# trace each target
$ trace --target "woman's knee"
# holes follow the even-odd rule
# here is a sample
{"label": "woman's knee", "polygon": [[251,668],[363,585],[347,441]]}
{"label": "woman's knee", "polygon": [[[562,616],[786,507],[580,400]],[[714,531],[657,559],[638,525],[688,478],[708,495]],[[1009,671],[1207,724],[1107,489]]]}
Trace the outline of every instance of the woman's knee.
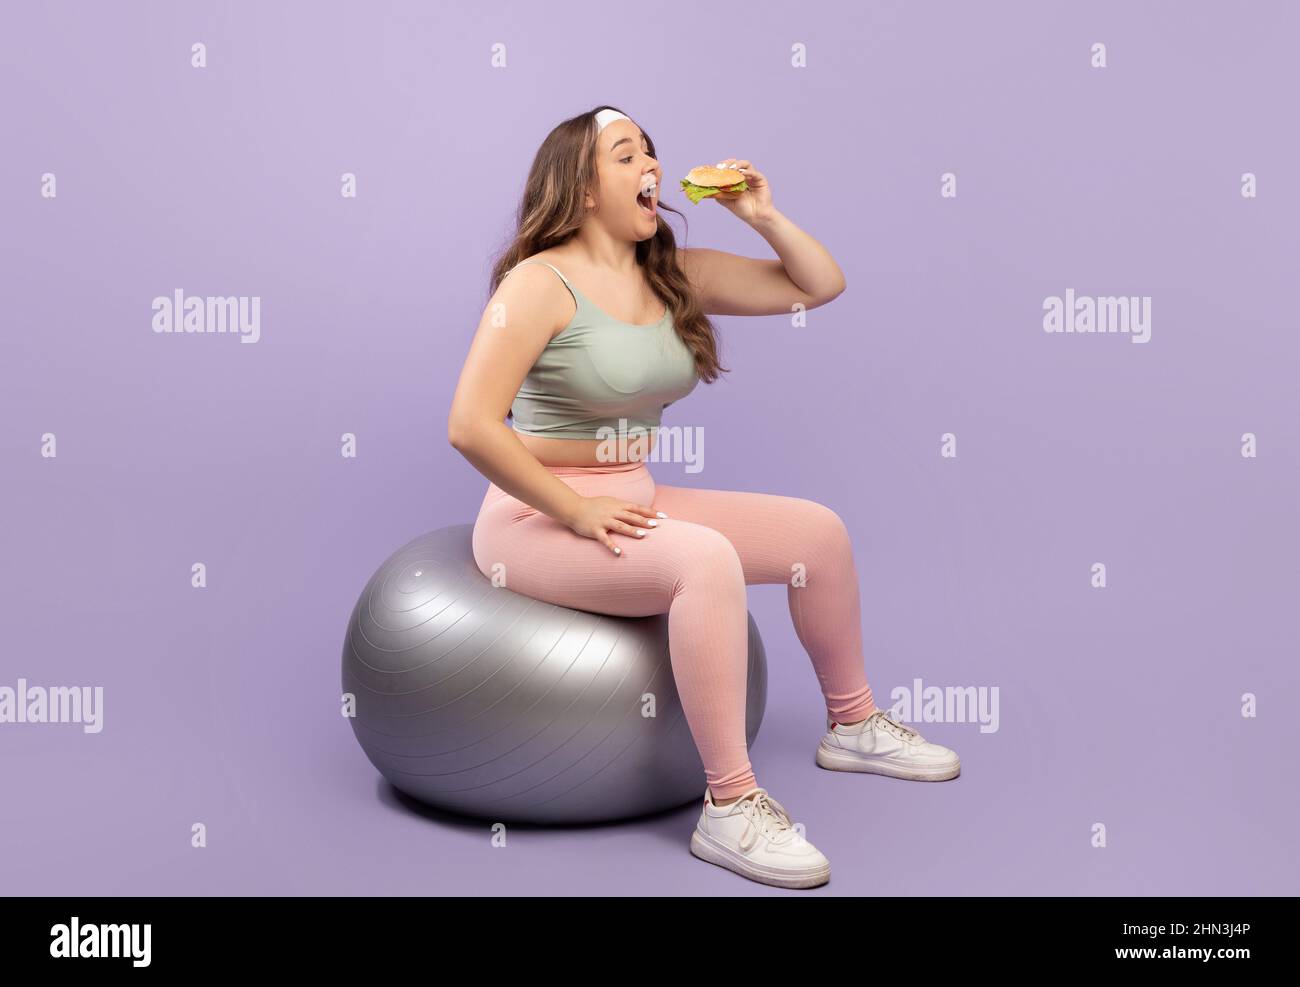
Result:
{"label": "woman's knee", "polygon": [[840,548],[849,546],[850,538],[846,524],[838,513],[829,507],[819,502],[802,498],[794,498],[798,503],[799,519],[793,523],[799,528],[801,540],[808,542],[814,551],[829,548]]}
{"label": "woman's knee", "polygon": [[[703,582],[716,585],[727,584],[740,587],[744,592],[745,579],[742,561],[735,546],[722,532],[708,526],[691,522],[672,521],[676,542],[672,555],[676,579],[673,591],[678,592],[693,582]],[[671,530],[664,526],[661,531]]]}

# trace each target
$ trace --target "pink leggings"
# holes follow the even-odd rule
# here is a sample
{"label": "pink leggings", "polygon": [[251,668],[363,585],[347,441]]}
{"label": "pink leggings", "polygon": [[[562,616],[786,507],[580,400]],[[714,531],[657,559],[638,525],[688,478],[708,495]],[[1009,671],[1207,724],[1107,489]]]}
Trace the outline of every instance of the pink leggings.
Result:
{"label": "pink leggings", "polygon": [[858,579],[847,529],[836,512],[812,500],[770,494],[657,485],[643,461],[586,467],[544,467],[583,496],[612,496],[668,514],[642,537],[610,532],[622,554],[581,535],[490,483],[473,530],[473,552],[478,569],[490,577],[494,563],[504,563],[507,587],[526,596],[575,609],[628,617],[668,613],[670,660],[679,697],[714,797],[726,800],[758,786],[748,756],[745,727],[748,641],[746,584],[786,583],[792,623],[814,666],[830,716],[851,723],[869,716],[876,709],[864,669]]}

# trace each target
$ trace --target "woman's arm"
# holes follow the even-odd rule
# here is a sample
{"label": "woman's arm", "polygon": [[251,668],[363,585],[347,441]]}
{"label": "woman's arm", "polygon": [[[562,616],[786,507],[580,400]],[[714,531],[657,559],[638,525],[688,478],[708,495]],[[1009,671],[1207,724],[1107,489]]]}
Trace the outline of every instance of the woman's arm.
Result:
{"label": "woman's arm", "polygon": [[809,310],[826,304],[843,292],[845,285],[843,273],[824,247],[785,218],[780,218],[798,235],[792,239],[806,238],[812,246],[782,254],[782,260],[750,258],[709,248],[690,248],[677,250],[681,264],[697,291],[704,311],[709,314],[753,316],[790,313],[796,301]]}
{"label": "woman's arm", "polygon": [[567,525],[581,499],[577,493],[542,466],[503,420],[526,375],[550,340],[571,316],[572,302],[567,290],[551,271],[541,265],[526,265],[503,280],[485,308],[456,387],[448,417],[448,441],[498,488]]}
{"label": "woman's arm", "polygon": [[809,309],[828,303],[846,289],[845,275],[825,247],[775,208],[769,182],[748,160],[731,159],[721,163],[736,164],[748,187],[744,192],[711,197],[757,231],[773,248],[780,260],[760,260],[705,248],[678,250],[678,259],[699,293],[705,313],[731,315],[788,314],[796,302]]}

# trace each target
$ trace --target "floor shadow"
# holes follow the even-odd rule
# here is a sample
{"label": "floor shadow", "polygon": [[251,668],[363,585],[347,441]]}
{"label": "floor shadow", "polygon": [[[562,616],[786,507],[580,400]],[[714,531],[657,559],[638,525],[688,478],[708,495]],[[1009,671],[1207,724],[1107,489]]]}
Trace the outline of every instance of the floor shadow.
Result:
{"label": "floor shadow", "polygon": [[[551,833],[587,832],[632,827],[646,829],[677,845],[688,838],[703,802],[703,792],[700,797],[689,801],[680,806],[625,819],[591,823],[533,823],[504,820],[509,829],[528,832]],[[381,778],[376,781],[376,792],[380,802],[396,810],[408,811],[430,822],[463,832],[481,832],[484,827],[499,820],[490,817],[469,815],[429,805],[398,789],[385,779]]]}

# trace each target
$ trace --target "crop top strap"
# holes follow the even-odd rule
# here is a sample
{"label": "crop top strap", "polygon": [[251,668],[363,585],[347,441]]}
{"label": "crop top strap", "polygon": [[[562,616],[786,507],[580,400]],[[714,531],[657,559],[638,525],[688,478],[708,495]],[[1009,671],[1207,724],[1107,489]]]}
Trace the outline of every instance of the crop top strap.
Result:
{"label": "crop top strap", "polygon": [[543,261],[536,259],[527,259],[517,264],[506,273],[506,277],[518,267],[526,264],[539,263],[551,268],[558,276],[572,292],[573,288],[566,277],[555,267],[548,262]]}
{"label": "crop top strap", "polygon": [[556,273],[569,291],[576,307],[573,319],[577,319],[583,308],[583,301],[580,293],[568,280],[561,271],[546,261],[530,258],[518,263],[503,275],[502,280],[520,266],[527,264],[544,264]]}

